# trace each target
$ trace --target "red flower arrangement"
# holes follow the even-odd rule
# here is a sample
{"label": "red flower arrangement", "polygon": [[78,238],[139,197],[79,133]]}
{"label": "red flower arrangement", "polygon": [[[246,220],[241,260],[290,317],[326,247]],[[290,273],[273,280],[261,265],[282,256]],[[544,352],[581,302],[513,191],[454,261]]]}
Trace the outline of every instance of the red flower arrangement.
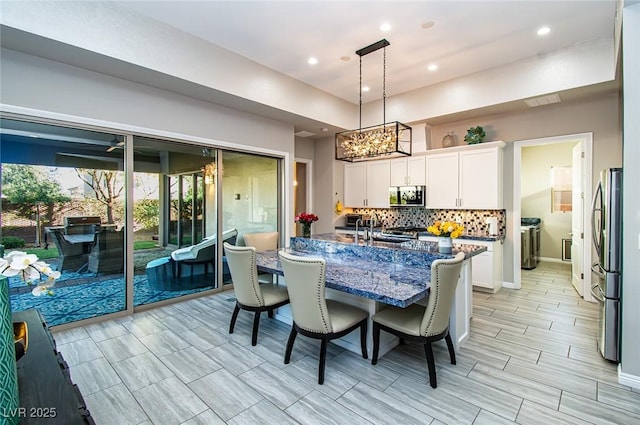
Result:
{"label": "red flower arrangement", "polygon": [[309,225],[314,222],[319,220],[318,216],[312,213],[303,212],[297,215],[296,214],[294,221],[297,223],[305,224],[309,224]]}

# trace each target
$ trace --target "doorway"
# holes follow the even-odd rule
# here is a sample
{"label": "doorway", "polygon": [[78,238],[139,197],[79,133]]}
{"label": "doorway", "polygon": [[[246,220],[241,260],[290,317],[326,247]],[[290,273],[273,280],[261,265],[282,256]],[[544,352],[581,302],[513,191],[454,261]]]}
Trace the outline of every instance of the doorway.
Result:
{"label": "doorway", "polygon": [[[589,290],[590,274],[586,268],[590,264],[591,258],[591,229],[589,224],[590,216],[590,205],[588,201],[592,195],[591,173],[592,167],[592,133],[587,133],[536,139],[525,140],[514,142],[514,187],[513,192],[514,206],[512,227],[513,235],[514,288],[519,289],[521,285],[521,239],[515,236],[521,233],[521,219],[523,215],[522,201],[523,196],[522,187],[523,180],[527,177],[523,173],[523,150],[528,148],[561,145],[566,145],[571,152],[571,147],[576,146],[575,151],[571,153],[571,166],[573,170],[580,170],[572,178],[580,180],[573,185],[572,192],[578,192],[572,198],[571,207],[575,206],[575,211],[571,211],[571,231],[566,234],[568,238],[571,233],[571,262],[573,283],[576,290],[586,301],[593,301]],[[543,195],[552,200],[554,194],[549,183],[549,190]],[[550,174],[537,176],[550,182]],[[562,245],[558,243],[558,248],[561,249]]]}
{"label": "doorway", "polygon": [[[307,159],[296,159],[294,165],[294,216],[302,212],[313,212],[312,198],[312,161]],[[297,236],[302,234],[302,226],[297,223],[294,223],[295,235]]]}

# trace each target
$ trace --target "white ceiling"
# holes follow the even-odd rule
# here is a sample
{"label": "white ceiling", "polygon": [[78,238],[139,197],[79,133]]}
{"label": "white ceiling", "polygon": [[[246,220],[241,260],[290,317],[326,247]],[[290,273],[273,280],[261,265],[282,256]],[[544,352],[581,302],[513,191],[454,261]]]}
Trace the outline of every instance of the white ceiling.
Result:
{"label": "white ceiling", "polygon": [[[541,56],[557,50],[614,39],[615,0],[597,1],[583,0],[561,1],[390,1],[295,1],[117,1],[120,5],[163,22],[346,100],[358,103],[358,58],[355,51],[385,37],[391,44],[387,49],[387,96],[401,93],[531,57]],[[371,86],[371,92],[363,94],[363,103],[382,98],[382,50],[363,57],[363,85]],[[544,37],[536,36],[536,30],[543,25],[551,27],[551,33]],[[385,33],[378,28],[384,22],[391,24],[391,30]],[[434,62],[440,68],[435,72],[429,72],[425,67]],[[311,55],[320,62],[313,67],[306,62]],[[431,29],[422,29],[421,24],[430,21],[435,22]],[[350,56],[349,62],[341,60],[342,56]]]}

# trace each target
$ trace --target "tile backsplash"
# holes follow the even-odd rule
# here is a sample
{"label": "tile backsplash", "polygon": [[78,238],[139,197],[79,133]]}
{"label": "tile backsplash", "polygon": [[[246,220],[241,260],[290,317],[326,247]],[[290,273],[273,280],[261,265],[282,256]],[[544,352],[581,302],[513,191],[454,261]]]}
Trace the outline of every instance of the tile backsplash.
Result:
{"label": "tile backsplash", "polygon": [[380,220],[385,227],[403,227],[408,226],[423,227],[427,227],[438,220],[455,221],[461,223],[465,228],[467,233],[488,233],[488,224],[485,223],[485,219],[491,217],[497,217],[498,221],[499,236],[504,237],[506,230],[506,210],[464,210],[452,209],[448,210],[432,209],[427,209],[420,207],[404,207],[402,208],[381,209],[361,208],[354,208],[354,213],[368,214],[375,213],[376,217]]}

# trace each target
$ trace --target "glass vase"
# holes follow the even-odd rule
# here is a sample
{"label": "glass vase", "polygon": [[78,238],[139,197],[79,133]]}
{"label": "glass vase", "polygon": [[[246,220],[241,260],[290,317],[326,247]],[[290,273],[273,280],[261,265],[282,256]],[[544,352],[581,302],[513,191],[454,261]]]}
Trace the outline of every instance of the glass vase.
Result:
{"label": "glass vase", "polygon": [[451,254],[452,252],[452,238],[450,237],[440,237],[438,241],[439,253],[446,254]]}
{"label": "glass vase", "polygon": [[0,388],[0,423],[10,425],[14,425],[19,423],[18,409],[19,405],[17,372],[16,367],[16,356],[12,315],[9,294],[9,287],[6,277],[0,277],[0,382],[2,382],[2,388]]}
{"label": "glass vase", "polygon": [[302,236],[306,238],[310,238],[311,236],[311,223],[303,223],[302,234]]}

